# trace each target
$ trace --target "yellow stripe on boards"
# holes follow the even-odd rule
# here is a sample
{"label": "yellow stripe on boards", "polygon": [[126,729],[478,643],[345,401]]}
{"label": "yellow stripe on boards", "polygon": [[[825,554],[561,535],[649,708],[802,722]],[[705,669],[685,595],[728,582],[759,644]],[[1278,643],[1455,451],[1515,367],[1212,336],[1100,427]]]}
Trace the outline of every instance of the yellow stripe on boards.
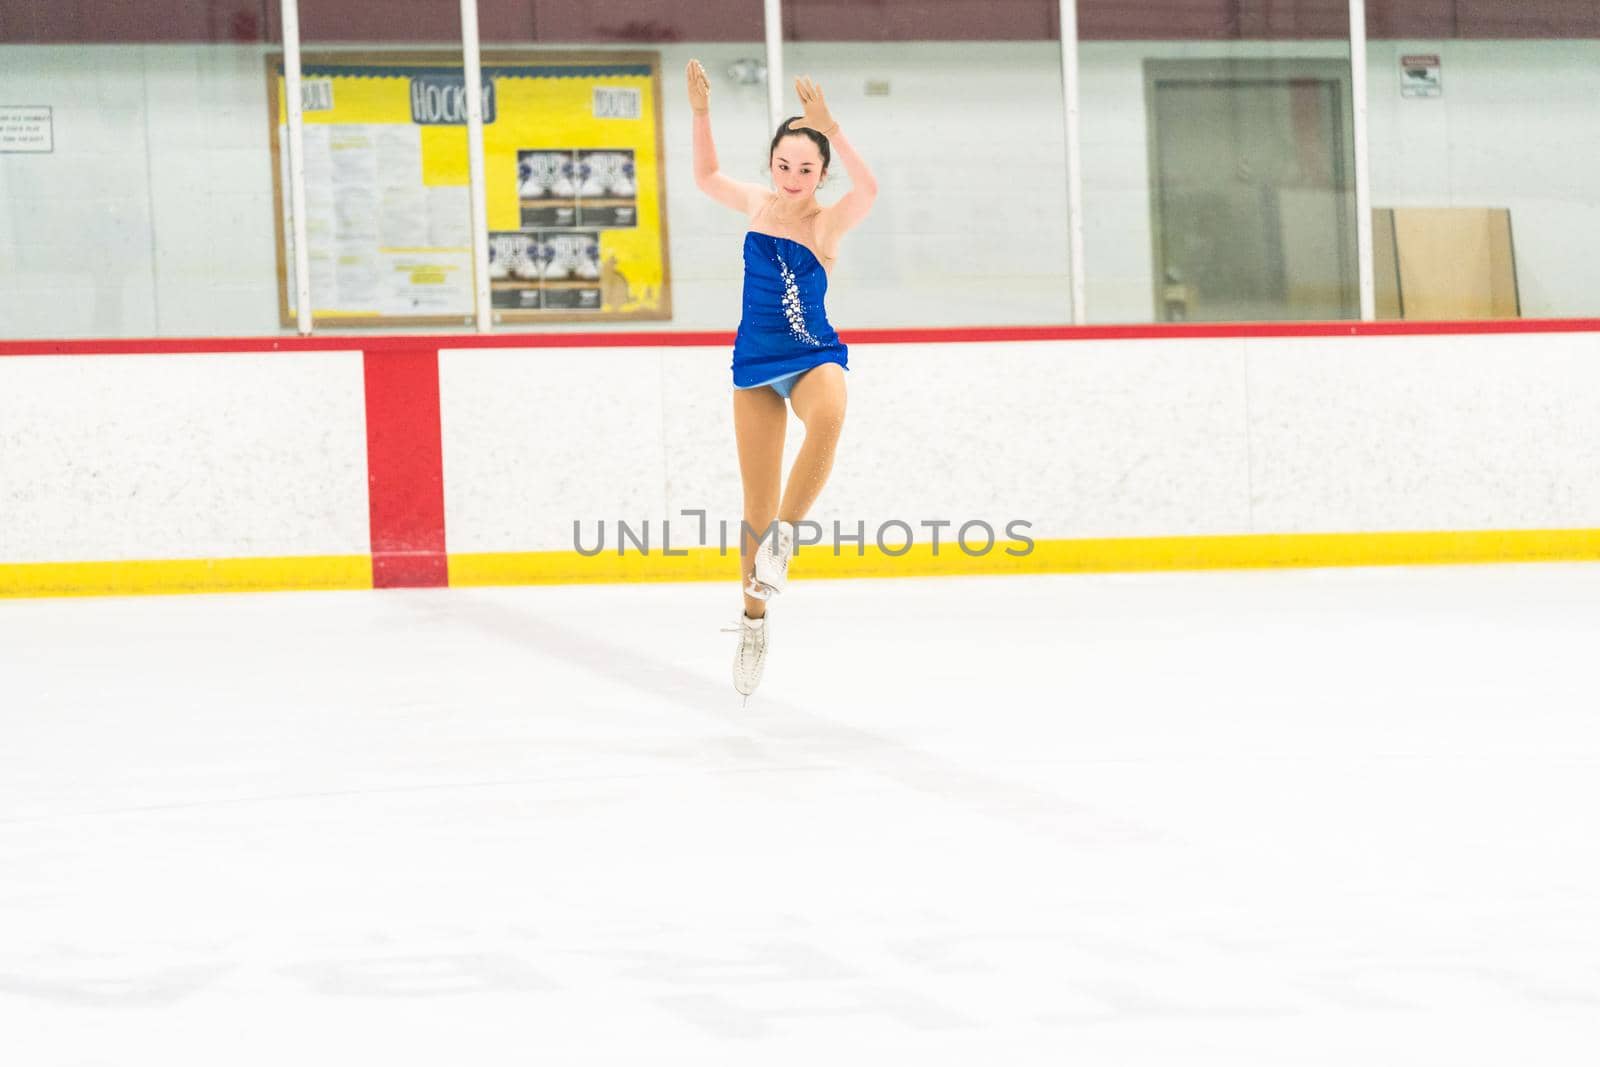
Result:
{"label": "yellow stripe on boards", "polygon": [[737,555],[732,549],[725,557],[715,548],[698,548],[675,549],[670,557],[654,549],[648,554],[632,549],[619,556],[614,548],[589,557],[572,550],[533,552],[451,554],[448,559],[449,580],[451,587],[537,584],[621,583],[626,582],[738,580],[739,571]]}
{"label": "yellow stripe on boards", "polygon": [[368,555],[289,557],[63,563],[0,563],[0,597],[93,596],[372,588],[372,561]]}
{"label": "yellow stripe on boards", "polygon": [[1600,530],[1508,530],[1488,531],[1228,535],[1152,538],[1040,541],[1020,571],[1049,573],[1412,565],[1481,564],[1524,562],[1571,562],[1600,560]]}
{"label": "yellow stripe on boards", "polygon": [[[790,564],[790,577],[801,579],[1357,566],[1600,561],[1600,529],[1322,534],[1276,534],[1052,540],[1036,540],[1027,555],[1007,555],[1007,547],[1020,551],[1023,543],[999,542],[985,555],[969,555],[953,544],[942,544],[936,556],[929,544],[915,544],[898,556],[868,544],[859,556],[852,544],[835,556],[830,545],[801,546]],[[0,563],[0,597],[84,596],[373,588],[370,556],[344,556],[61,563]],[[452,554],[448,561],[451,586],[737,580],[737,554],[699,546],[668,557],[655,550],[647,554],[631,548],[620,556],[612,549],[590,557],[571,551]]]}
{"label": "yellow stripe on boards", "polygon": [[[1183,570],[1583,561],[1600,560],[1600,529],[1315,534],[1270,534],[1052,540],[1036,540],[1027,554],[1011,555],[1005,549],[1021,552],[1026,543],[1000,541],[986,554],[970,555],[954,544],[941,544],[937,555],[929,544],[916,544],[897,556],[868,543],[860,556],[851,544],[835,555],[831,545],[801,546],[794,555],[788,572],[795,579],[997,574],[1121,572]],[[689,548],[682,557],[631,549],[619,556],[614,548],[590,557],[571,551],[453,554],[448,558],[451,586],[737,580],[737,554],[710,548]]]}

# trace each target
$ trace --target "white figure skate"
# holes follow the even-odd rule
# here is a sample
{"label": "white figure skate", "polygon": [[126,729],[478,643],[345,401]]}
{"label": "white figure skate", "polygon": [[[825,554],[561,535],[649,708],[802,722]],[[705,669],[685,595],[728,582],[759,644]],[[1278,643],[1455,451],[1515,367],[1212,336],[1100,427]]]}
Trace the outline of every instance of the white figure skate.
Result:
{"label": "white figure skate", "polygon": [[618,157],[618,166],[612,178],[611,192],[612,196],[632,198],[636,195],[636,187],[634,181],[634,166],[630,158],[624,155]]}
{"label": "white figure skate", "polygon": [[540,257],[543,267],[543,277],[547,280],[565,279],[569,276],[573,265],[570,254],[569,243],[558,235],[546,241],[542,246]]}
{"label": "white figure skate", "polygon": [[747,698],[759,684],[763,672],[770,631],[770,623],[768,617],[753,619],[741,612],[741,619],[735,625],[723,628],[721,632],[737,632],[741,636],[733,663],[733,680],[736,690]]}
{"label": "white figure skate", "polygon": [[528,159],[519,161],[519,198],[543,198],[547,193],[547,185],[543,177],[535,167],[532,161]]}
{"label": "white figure skate", "polygon": [[581,160],[578,165],[579,188],[578,195],[584,198],[593,198],[603,196],[606,190],[604,173],[605,159],[602,154],[597,155]]}
{"label": "white figure skate", "polygon": [[563,198],[569,198],[576,195],[578,187],[574,180],[577,174],[575,162],[569,158],[561,161],[559,170],[551,189],[552,196]]}
{"label": "white figure skate", "polygon": [[795,525],[779,519],[775,534],[763,538],[758,547],[755,558],[754,573],[746,590],[754,598],[764,600],[783,591],[786,583],[788,565],[794,549],[796,534]]}
{"label": "white figure skate", "polygon": [[600,277],[599,260],[599,247],[597,242],[589,242],[583,249],[581,254],[576,263],[577,276],[581,279],[588,280],[595,280]]}
{"label": "white figure skate", "polygon": [[537,281],[541,276],[540,266],[534,259],[522,254],[517,260],[512,270],[516,278],[523,281]]}

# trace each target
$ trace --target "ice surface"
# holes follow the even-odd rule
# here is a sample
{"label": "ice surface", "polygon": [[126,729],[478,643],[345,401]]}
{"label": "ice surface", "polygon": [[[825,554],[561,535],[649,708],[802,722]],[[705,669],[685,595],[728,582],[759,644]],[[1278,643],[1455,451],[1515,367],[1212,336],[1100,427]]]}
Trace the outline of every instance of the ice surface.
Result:
{"label": "ice surface", "polygon": [[737,586],[699,584],[0,601],[0,1057],[9,1065],[791,1064],[1571,1065],[1600,1063],[1600,703],[1593,662],[1600,637],[1600,566],[1532,566],[794,582],[772,605],[772,658],[746,710],[730,681]]}

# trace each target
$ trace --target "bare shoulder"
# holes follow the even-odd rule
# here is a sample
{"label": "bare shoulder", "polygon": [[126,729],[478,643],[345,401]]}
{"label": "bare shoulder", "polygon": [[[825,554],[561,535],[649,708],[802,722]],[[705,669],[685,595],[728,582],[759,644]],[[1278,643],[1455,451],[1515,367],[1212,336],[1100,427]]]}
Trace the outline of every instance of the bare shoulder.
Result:
{"label": "bare shoulder", "polygon": [[776,198],[776,194],[770,190],[752,183],[748,187],[749,192],[746,207],[747,221],[753,225],[756,220],[772,200]]}

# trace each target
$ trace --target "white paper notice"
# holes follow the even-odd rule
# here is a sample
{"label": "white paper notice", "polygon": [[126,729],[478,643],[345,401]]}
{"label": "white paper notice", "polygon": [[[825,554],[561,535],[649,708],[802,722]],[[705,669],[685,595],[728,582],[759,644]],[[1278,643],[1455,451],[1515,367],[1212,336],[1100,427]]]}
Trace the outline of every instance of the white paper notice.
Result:
{"label": "white paper notice", "polygon": [[471,271],[470,253],[432,252],[407,256],[403,255],[390,257],[382,309],[386,314],[437,315],[468,315],[472,307]]}
{"label": "white paper notice", "polygon": [[379,295],[380,258],[376,253],[357,248],[340,251],[336,268],[336,280],[340,307],[349,310],[359,309],[364,310],[372,309]]}
{"label": "white paper notice", "polygon": [[338,306],[338,289],[334,258],[327,247],[319,248],[312,244],[309,259],[309,269],[313,310],[315,311],[320,303],[325,303],[329,306]]}
{"label": "white paper notice", "polygon": [[377,163],[379,178],[385,188],[396,187],[418,188],[422,185],[423,177],[420,127],[412,125],[385,125],[376,127]]}
{"label": "white paper notice", "polygon": [[469,249],[471,245],[470,226],[470,205],[469,188],[465,186],[432,186],[427,189],[429,238],[428,243],[430,247]]}
{"label": "white paper notice", "polygon": [[429,238],[425,196],[421,188],[390,188],[384,190],[381,207],[380,236],[381,245],[385,250],[414,249],[431,245]]}
{"label": "white paper notice", "polygon": [[[467,187],[424,185],[421,129],[411,124],[308,124],[304,127],[307,230],[313,305],[319,315],[469,315],[472,308],[469,195]],[[287,130],[280,126],[281,143],[287,144]],[[292,262],[292,236],[285,242]],[[293,281],[290,277],[290,306],[293,311]],[[285,232],[290,231],[285,198]],[[282,188],[289,188],[285,165]]]}
{"label": "white paper notice", "polygon": [[49,153],[53,151],[53,109],[49,106],[17,105],[0,105],[0,152],[13,153]]}
{"label": "white paper notice", "polygon": [[333,180],[336,185],[350,185],[375,190],[378,176],[377,140],[373,126],[354,124],[329,125],[329,149]]}

